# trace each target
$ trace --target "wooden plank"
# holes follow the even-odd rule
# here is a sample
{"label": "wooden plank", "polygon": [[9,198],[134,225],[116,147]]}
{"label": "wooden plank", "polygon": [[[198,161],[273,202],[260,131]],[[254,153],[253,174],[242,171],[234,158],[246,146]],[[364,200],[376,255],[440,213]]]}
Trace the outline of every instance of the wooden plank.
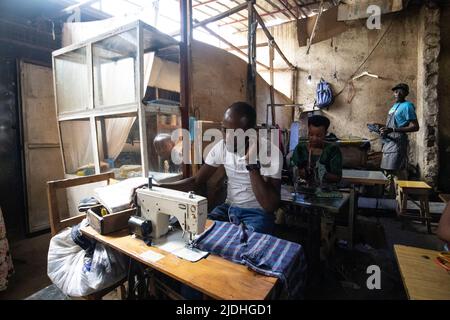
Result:
{"label": "wooden plank", "polygon": [[106,173],[89,176],[72,178],[53,181],[47,181],[47,197],[49,213],[49,218],[52,235],[53,236],[61,230],[66,227],[71,226],[80,222],[86,216],[83,214],[63,220],[61,220],[61,215],[59,210],[57,194],[57,189],[64,189],[70,187],[102,181],[107,180],[115,178],[113,172],[108,172]]}
{"label": "wooden plank", "polygon": [[[230,262],[220,257],[214,255],[210,255],[206,258],[194,263],[179,258],[158,248],[147,246],[142,240],[134,238],[130,235],[126,229],[107,235],[100,235],[90,227],[82,228],[82,233],[87,236],[95,239],[119,251],[148,266],[165,274],[176,280],[186,284],[191,287],[202,292],[208,296],[215,299],[248,300],[259,300],[266,299],[277,281],[277,278],[265,276],[249,270],[246,266]],[[155,262],[145,260],[140,256],[147,251],[151,251],[163,255],[163,258]]]}
{"label": "wooden plank", "polygon": [[[327,10],[322,13],[317,25],[314,37],[311,42],[311,44],[317,43],[331,38],[336,36],[348,30],[350,28],[343,22],[337,21],[337,7],[334,7],[328,10]],[[308,44],[308,39],[312,39],[312,32],[314,28],[315,23],[317,19],[315,15],[311,17],[297,20],[297,35],[300,48]]]}
{"label": "wooden plank", "polygon": [[[26,193],[27,231],[32,233],[49,228],[48,207],[46,199],[42,196],[46,191],[46,181],[64,177],[63,163],[60,151],[52,82],[52,69],[21,60],[20,65],[20,84],[23,133],[23,145]],[[64,194],[57,194],[59,207],[67,207]]]}
{"label": "wooden plank", "polygon": [[112,178],[114,178],[114,173],[112,172],[109,172],[100,174],[95,175],[87,176],[82,177],[70,178],[54,181],[48,181],[47,184],[51,184],[53,187],[58,189],[62,188],[66,188],[86,184],[103,181]]}
{"label": "wooden plank", "polygon": [[85,214],[80,214],[80,215],[62,220],[59,223],[59,230],[61,230],[65,228],[73,226],[80,223],[86,216]]}
{"label": "wooden plank", "polygon": [[424,249],[400,245],[394,245],[394,249],[404,285],[410,300],[450,300],[450,274],[442,268],[437,265],[434,260],[439,253],[438,251]]}

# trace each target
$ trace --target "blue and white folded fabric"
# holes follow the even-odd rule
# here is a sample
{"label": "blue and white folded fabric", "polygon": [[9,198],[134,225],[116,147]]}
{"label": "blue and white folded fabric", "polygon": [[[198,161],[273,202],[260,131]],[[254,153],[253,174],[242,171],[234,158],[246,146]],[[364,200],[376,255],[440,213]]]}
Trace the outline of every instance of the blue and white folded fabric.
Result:
{"label": "blue and white folded fabric", "polygon": [[256,272],[269,276],[277,277],[282,283],[285,295],[289,299],[299,299],[303,297],[303,293],[306,282],[306,270],[307,266],[303,248],[300,244],[277,238],[273,236],[256,232],[246,229],[244,225],[236,225],[228,222],[214,221],[213,225],[194,241],[194,246],[200,250],[209,252],[220,256],[228,260],[245,265]]}
{"label": "blue and white folded fabric", "polygon": [[78,205],[78,211],[81,212],[85,212],[89,210],[91,208],[100,204],[98,200],[96,198],[92,197],[81,199]]}

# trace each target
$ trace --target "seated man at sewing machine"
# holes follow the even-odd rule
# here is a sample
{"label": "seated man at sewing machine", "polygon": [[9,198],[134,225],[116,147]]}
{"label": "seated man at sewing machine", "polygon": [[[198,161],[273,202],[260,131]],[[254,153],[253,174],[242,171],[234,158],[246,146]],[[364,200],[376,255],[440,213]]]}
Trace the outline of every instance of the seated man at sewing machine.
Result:
{"label": "seated man at sewing machine", "polygon": [[292,165],[298,167],[298,176],[306,182],[307,187],[312,188],[323,187],[335,184],[341,180],[342,174],[342,155],[338,146],[326,142],[325,139],[330,122],[327,117],[319,115],[314,115],[308,118],[308,141],[299,143],[295,149],[291,161]]}
{"label": "seated man at sewing machine", "polygon": [[[252,164],[251,155],[257,154],[258,144],[253,140],[247,138],[240,148],[235,134],[236,130],[241,129],[245,132],[256,127],[256,110],[245,102],[235,102],[225,112],[222,125],[225,132],[225,138],[217,143],[211,150],[207,156],[204,163],[196,175],[178,182],[162,185],[163,187],[186,191],[197,189],[207,181],[220,166],[224,166],[227,178],[227,198],[225,203],[216,207],[208,214],[208,218],[214,220],[230,221],[236,224],[241,223],[257,232],[271,234],[274,228],[274,217],[273,212],[278,208],[280,200],[282,157],[280,149],[275,146],[270,145],[271,153],[269,163],[262,164],[258,161]],[[269,144],[267,139],[262,138],[258,140],[260,149],[262,144]]]}

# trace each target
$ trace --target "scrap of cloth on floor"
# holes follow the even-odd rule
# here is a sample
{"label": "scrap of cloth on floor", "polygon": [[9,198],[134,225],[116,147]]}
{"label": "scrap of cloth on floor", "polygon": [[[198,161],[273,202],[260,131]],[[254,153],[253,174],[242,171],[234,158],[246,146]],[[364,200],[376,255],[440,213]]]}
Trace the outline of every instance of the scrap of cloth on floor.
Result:
{"label": "scrap of cloth on floor", "polygon": [[214,221],[210,228],[207,230],[194,241],[194,246],[200,250],[209,252],[220,256],[228,260],[245,265],[257,272],[269,276],[273,276],[279,278],[283,286],[283,295],[290,299],[298,299],[303,298],[303,293],[306,282],[306,269],[307,267],[303,249],[301,245],[266,234],[259,233],[246,229],[244,225],[236,225],[228,222]]}
{"label": "scrap of cloth on floor", "polygon": [[8,278],[13,274],[14,270],[12,260],[9,249],[8,241],[6,237],[6,230],[2,212],[0,207],[0,291],[6,290],[8,283]]}

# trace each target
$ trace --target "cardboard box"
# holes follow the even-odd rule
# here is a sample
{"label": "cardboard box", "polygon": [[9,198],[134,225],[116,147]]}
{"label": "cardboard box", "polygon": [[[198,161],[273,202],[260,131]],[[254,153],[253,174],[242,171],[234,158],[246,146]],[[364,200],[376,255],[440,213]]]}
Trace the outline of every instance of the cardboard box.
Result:
{"label": "cardboard box", "polygon": [[87,218],[91,227],[102,235],[114,232],[128,227],[128,221],[131,215],[135,215],[136,209],[134,208],[125,210],[114,213],[108,214],[102,217],[100,213],[103,206],[99,205],[88,210],[87,213]]}

